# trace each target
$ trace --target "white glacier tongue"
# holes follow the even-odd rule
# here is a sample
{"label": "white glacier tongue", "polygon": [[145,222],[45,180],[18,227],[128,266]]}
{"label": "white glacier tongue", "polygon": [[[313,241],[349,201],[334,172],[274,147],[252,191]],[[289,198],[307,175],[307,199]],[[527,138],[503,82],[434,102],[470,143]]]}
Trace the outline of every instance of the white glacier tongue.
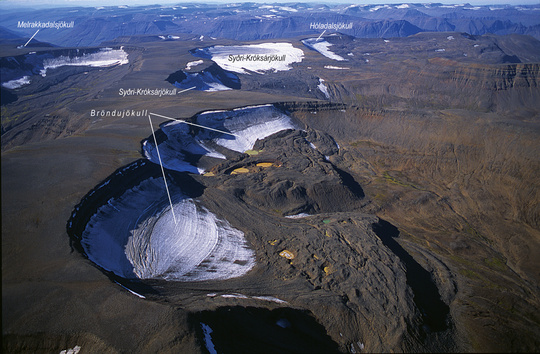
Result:
{"label": "white glacier tongue", "polygon": [[102,48],[99,52],[94,53],[84,54],[80,56],[71,57],[67,56],[60,56],[56,58],[45,59],[43,63],[44,68],[40,74],[45,77],[47,69],[52,69],[64,66],[79,66],[102,67],[129,64],[128,55],[123,49]]}
{"label": "white glacier tongue", "polygon": [[[185,154],[202,155],[216,158],[225,159],[225,156],[204,145],[204,143],[200,141],[190,134],[190,129],[188,125],[179,121],[175,121],[162,126],[162,130],[167,136],[167,140],[159,144],[159,149],[162,162],[165,168],[182,172],[188,172],[198,174],[203,173],[204,171],[187,162]],[[155,146],[152,142],[146,141],[143,144],[143,149],[146,157],[154,163],[159,164],[159,160]]]}
{"label": "white glacier tongue", "polygon": [[203,113],[197,117],[197,123],[203,125],[230,132],[235,136],[222,134],[207,130],[203,132],[199,135],[202,140],[213,140],[216,144],[237,152],[244,152],[253,148],[256,141],[267,137],[282,130],[291,129],[296,129],[290,117],[280,111],[271,105],[263,105],[265,106],[248,107],[227,111]]}
{"label": "white glacier tongue", "polygon": [[315,38],[308,39],[302,40],[302,43],[308,47],[331,59],[339,61],[346,61],[348,60],[340,56],[329,50],[329,47],[334,45],[324,40]]}
{"label": "white glacier tongue", "polygon": [[227,221],[218,219],[215,215],[203,207],[198,206],[194,200],[183,196],[176,190],[173,206],[177,221],[175,224],[170,207],[164,201],[163,179],[147,179],[136,187],[127,191],[120,197],[111,201],[98,209],[97,213],[93,216],[83,234],[81,243],[89,259],[103,268],[125,278],[158,279],[177,281],[223,280],[244,275],[255,265],[255,254],[249,248],[242,232],[231,227]]}
{"label": "white glacier tongue", "polygon": [[[288,129],[297,129],[291,118],[272,105],[264,105],[240,108],[229,111],[214,111],[201,113],[196,118],[196,124],[230,133],[231,135],[205,129],[201,129],[194,135],[187,124],[176,121],[163,125],[162,130],[168,138],[159,144],[159,151],[164,167],[181,172],[187,172],[201,174],[203,170],[186,161],[186,154],[204,156],[225,159],[224,155],[211,148],[212,144],[217,145],[236,152],[243,152],[252,149],[257,139],[263,139],[277,132]],[[144,141],[143,149],[147,158],[154,163],[159,163],[155,146],[152,141]]]}

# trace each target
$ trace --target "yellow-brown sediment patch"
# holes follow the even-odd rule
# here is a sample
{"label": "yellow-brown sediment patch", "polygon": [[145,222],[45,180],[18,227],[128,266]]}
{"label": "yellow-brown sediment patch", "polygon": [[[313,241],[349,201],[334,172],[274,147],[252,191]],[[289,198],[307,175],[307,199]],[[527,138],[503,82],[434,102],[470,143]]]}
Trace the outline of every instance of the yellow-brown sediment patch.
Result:
{"label": "yellow-brown sediment patch", "polygon": [[242,167],[236,169],[231,172],[231,175],[240,174],[248,173],[250,171],[246,168]]}
{"label": "yellow-brown sediment patch", "polygon": [[260,163],[257,163],[256,166],[265,168],[269,167],[274,166],[274,164],[269,162],[264,162]]}
{"label": "yellow-brown sediment patch", "polygon": [[286,250],[284,250],[279,253],[279,255],[282,257],[291,260],[295,258],[294,254],[290,251]]}

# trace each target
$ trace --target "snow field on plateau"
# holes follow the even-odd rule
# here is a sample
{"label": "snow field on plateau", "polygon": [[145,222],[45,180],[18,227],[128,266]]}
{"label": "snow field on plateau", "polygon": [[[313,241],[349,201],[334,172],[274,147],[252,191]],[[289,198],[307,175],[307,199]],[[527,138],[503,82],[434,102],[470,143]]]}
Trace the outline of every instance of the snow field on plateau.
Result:
{"label": "snow field on plateau", "polygon": [[262,74],[268,71],[286,71],[292,69],[291,64],[303,61],[304,54],[302,50],[294,47],[291,43],[260,43],[262,44],[231,46],[216,46],[198,49],[193,54],[200,57],[207,58],[213,61],[225,70],[243,74],[247,74],[251,72]]}
{"label": "snow field on plateau", "polygon": [[144,180],[137,186],[125,192],[122,196],[103,205],[91,219],[82,235],[82,245],[89,259],[104,269],[110,271],[124,278],[161,279],[172,281],[188,281],[221,280],[242,276],[255,266],[255,254],[249,248],[242,232],[231,227],[227,221],[221,220],[205,208],[198,205],[193,199],[187,198],[176,187],[173,194],[173,208],[178,222],[174,222],[173,216],[165,194],[163,178]]}

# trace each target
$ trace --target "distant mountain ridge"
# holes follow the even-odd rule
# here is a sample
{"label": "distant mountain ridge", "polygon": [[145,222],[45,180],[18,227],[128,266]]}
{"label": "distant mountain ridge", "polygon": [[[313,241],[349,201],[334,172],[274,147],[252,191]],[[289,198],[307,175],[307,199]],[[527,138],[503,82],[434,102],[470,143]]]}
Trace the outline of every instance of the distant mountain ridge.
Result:
{"label": "distant mountain ridge", "polygon": [[36,40],[49,42],[61,46],[93,46],[119,37],[149,34],[162,35],[183,33],[218,38],[227,38],[237,40],[251,40],[294,37],[302,35],[312,35],[323,32],[312,27],[315,23],[352,24],[349,28],[338,30],[343,33],[361,38],[406,37],[421,32],[440,32],[455,31],[478,35],[489,33],[502,35],[509,34],[525,34],[540,39],[540,5],[516,6],[487,6],[428,4],[362,5],[337,5],[333,6],[297,3],[284,5],[268,4],[243,3],[224,5],[190,4],[172,6],[108,7],[88,7],[54,8],[36,11],[10,9],[0,14],[0,25],[6,29],[0,38],[5,39],[10,36],[7,31],[25,34],[29,37],[36,31],[31,28],[17,28],[18,21],[75,21],[74,29],[46,29],[37,35]]}

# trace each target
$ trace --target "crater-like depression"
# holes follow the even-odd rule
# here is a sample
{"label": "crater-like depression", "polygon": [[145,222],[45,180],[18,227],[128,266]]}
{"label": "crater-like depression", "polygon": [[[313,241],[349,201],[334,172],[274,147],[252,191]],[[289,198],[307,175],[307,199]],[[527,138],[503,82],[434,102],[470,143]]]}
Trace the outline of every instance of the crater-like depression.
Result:
{"label": "crater-like depression", "polygon": [[243,232],[234,228],[226,221],[220,219],[192,198],[188,198],[176,187],[172,188],[172,210],[166,196],[163,178],[150,178],[127,190],[120,197],[112,199],[100,207],[90,219],[82,235],[81,244],[89,259],[104,269],[124,278],[159,279],[182,281],[218,280],[242,276],[255,265],[255,256],[246,243]]}
{"label": "crater-like depression", "polygon": [[[201,174],[206,170],[199,165],[203,157],[207,158],[206,166],[219,163],[228,156],[234,156],[253,148],[255,142],[277,132],[297,127],[290,117],[272,105],[266,105],[225,111],[204,112],[190,119],[197,127],[177,121],[163,123],[158,133],[157,148],[152,135],[141,143],[146,159],[141,159],[117,171],[86,195],[73,212],[67,226],[74,246],[105,272],[126,279],[152,279],[172,281],[194,281],[223,280],[243,276],[255,266],[255,253],[244,238],[244,232],[234,227],[226,220],[212,213],[197,197],[201,195],[206,187],[192,178],[192,174]],[[158,150],[165,170],[165,181],[161,173]],[[170,193],[170,201],[167,192],[167,186]]]}

